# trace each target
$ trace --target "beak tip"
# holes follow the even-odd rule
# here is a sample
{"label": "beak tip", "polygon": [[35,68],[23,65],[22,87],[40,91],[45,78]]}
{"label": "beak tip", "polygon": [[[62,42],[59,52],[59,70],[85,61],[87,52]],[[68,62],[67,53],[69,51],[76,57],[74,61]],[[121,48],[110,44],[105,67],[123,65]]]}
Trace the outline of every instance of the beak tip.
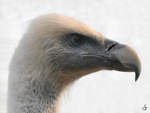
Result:
{"label": "beak tip", "polygon": [[119,58],[122,63],[122,64],[126,64],[126,65],[129,69],[129,71],[131,71],[135,72],[135,83],[137,81],[140,75],[141,71],[141,63],[139,58],[137,54],[133,49],[128,46],[123,46],[125,47],[121,49],[122,51],[121,50],[122,53],[120,58]]}
{"label": "beak tip", "polygon": [[137,67],[135,70],[135,83],[137,81],[141,73],[141,63],[139,59],[138,58],[137,62],[138,60]]}
{"label": "beak tip", "polygon": [[135,81],[136,83],[140,75],[140,71],[135,71]]}
{"label": "beak tip", "polygon": [[138,78],[136,76],[135,78],[135,82],[137,82]]}

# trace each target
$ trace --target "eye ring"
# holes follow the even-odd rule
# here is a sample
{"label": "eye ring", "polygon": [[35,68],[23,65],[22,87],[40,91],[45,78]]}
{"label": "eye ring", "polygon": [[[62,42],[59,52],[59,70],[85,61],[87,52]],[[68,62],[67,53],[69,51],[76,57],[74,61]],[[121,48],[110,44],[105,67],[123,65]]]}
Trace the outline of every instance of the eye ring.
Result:
{"label": "eye ring", "polygon": [[72,35],[72,40],[71,38],[72,43],[76,45],[80,45],[82,42],[82,38],[81,37],[76,35]]}

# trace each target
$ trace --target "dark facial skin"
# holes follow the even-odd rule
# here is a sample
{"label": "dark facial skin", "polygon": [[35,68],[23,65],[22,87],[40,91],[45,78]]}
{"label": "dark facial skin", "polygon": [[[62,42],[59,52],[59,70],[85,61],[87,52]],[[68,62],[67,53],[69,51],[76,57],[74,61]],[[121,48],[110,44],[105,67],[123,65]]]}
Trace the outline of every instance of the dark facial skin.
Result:
{"label": "dark facial skin", "polygon": [[70,52],[67,57],[67,61],[64,63],[64,67],[67,69],[76,70],[84,70],[89,69],[94,67],[94,68],[98,67],[103,64],[102,60],[104,60],[103,54],[102,54],[98,56],[98,52],[104,53],[104,44],[103,46],[102,42],[98,42],[96,39],[85,36],[80,34],[74,33],[75,34],[70,34],[65,37],[67,38],[62,41],[64,41],[64,45],[63,46]]}

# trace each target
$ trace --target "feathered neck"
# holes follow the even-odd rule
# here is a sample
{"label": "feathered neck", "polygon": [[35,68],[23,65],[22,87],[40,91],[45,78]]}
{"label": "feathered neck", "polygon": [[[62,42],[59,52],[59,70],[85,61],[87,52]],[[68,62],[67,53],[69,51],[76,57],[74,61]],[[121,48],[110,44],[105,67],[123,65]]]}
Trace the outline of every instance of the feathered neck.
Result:
{"label": "feathered neck", "polygon": [[57,109],[58,99],[62,90],[64,85],[62,81],[58,79],[58,73],[50,72],[51,73],[46,73],[42,71],[32,72],[29,70],[26,72],[16,71],[14,74],[14,70],[11,74],[9,80],[9,86],[8,109],[8,113],[57,113]]}

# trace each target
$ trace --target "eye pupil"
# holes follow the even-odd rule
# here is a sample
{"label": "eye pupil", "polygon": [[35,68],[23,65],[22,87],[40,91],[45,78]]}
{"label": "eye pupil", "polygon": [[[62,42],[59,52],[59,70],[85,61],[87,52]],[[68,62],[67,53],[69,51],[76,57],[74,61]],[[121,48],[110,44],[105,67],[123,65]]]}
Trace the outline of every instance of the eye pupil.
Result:
{"label": "eye pupil", "polygon": [[72,36],[72,42],[75,44],[81,44],[81,38],[78,36],[74,36],[76,35]]}

